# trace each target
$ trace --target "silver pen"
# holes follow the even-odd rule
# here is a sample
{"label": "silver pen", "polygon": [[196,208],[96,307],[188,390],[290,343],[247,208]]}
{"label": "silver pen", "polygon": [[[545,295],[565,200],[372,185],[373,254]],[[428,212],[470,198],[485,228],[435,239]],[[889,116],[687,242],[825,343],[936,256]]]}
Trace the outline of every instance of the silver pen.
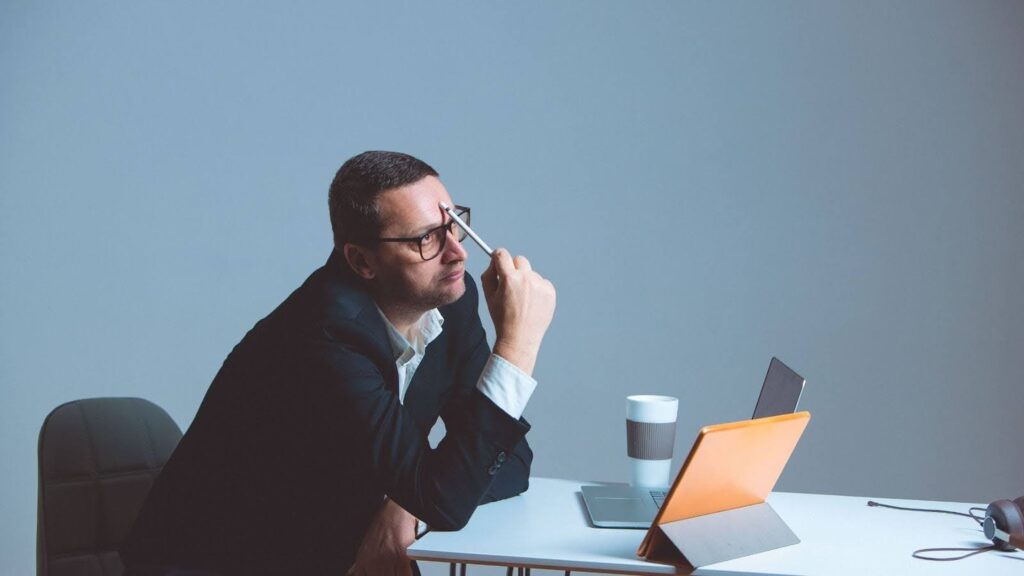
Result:
{"label": "silver pen", "polygon": [[439,205],[453,220],[457,224],[466,232],[468,236],[472,238],[487,254],[489,256],[493,256],[493,251],[448,205],[443,202],[439,202]]}

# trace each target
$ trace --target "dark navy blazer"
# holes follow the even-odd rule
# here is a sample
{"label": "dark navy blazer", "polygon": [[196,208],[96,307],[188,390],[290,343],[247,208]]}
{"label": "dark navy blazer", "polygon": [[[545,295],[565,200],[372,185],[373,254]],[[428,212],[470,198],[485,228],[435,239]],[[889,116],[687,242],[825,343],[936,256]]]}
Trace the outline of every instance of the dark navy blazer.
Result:
{"label": "dark navy blazer", "polygon": [[[454,531],[463,527],[479,504],[513,496],[526,490],[532,453],[524,437],[530,425],[503,412],[475,387],[490,352],[479,317],[477,287],[467,273],[465,296],[440,310],[445,319],[442,333],[428,345],[402,405],[398,400],[396,363],[379,310],[336,252],[271,314],[257,323],[232,350],[210,386],[191,426],[154,484],[121,554],[127,566],[164,565],[210,570],[221,573],[344,574],[352,564],[364,534],[386,495],[434,529]],[[440,415],[448,433],[436,449],[431,449],[426,437]]]}

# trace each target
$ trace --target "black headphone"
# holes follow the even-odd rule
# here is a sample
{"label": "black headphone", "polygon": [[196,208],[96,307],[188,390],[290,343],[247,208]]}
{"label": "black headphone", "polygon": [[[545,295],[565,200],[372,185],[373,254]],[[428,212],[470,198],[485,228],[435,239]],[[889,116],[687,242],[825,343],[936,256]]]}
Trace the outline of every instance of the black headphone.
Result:
{"label": "black headphone", "polygon": [[982,524],[985,537],[992,540],[996,550],[1010,551],[1016,548],[1024,550],[1024,495],[1013,500],[997,500],[987,505],[985,518]]}

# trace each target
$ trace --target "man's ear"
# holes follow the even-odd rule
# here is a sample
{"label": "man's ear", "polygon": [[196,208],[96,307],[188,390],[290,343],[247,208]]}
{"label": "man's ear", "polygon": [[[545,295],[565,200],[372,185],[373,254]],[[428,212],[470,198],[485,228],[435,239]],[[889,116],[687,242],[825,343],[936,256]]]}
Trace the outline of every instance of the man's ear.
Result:
{"label": "man's ear", "polygon": [[354,272],[358,276],[366,280],[371,280],[376,276],[374,255],[367,248],[350,243],[346,243],[343,247],[343,254],[349,266]]}

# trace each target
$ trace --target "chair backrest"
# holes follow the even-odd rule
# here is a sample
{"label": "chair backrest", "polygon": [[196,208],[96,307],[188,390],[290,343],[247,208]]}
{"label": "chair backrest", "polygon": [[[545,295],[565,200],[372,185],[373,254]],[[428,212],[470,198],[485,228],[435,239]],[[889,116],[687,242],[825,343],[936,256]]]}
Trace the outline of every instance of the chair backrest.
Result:
{"label": "chair backrest", "polygon": [[84,575],[118,576],[124,571],[117,550],[128,534],[153,481],[168,459],[182,436],[181,430],[164,410],[151,402],[137,398],[94,398],[74,401],[58,406],[45,419],[39,435],[39,470],[37,536],[37,575],[42,576]]}

